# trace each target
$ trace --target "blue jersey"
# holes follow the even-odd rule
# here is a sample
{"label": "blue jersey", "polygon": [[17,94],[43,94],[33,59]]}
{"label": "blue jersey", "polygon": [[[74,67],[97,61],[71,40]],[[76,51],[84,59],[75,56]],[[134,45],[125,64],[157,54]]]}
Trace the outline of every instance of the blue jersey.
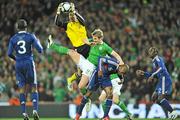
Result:
{"label": "blue jersey", "polygon": [[152,73],[148,72],[145,72],[145,77],[147,78],[151,76],[157,76],[157,77],[159,81],[156,87],[156,91],[160,94],[170,94],[171,90],[172,82],[170,75],[167,70],[162,57],[157,56],[152,60],[153,64],[153,69]]}
{"label": "blue jersey", "polygon": [[[32,47],[34,46],[40,54],[41,52],[42,54],[43,49],[39,41],[35,36],[34,34],[31,34],[25,31],[21,31],[19,32],[13,36],[11,38],[9,43],[8,52],[8,56],[15,60],[16,60],[16,62],[20,61],[21,60],[33,60]],[[15,51],[15,55],[14,56],[13,51]]]}
{"label": "blue jersey", "polygon": [[[89,84],[88,85],[88,89],[91,90],[95,90],[100,86],[104,88],[105,87],[113,86],[112,85],[110,78],[110,75],[114,73],[117,73],[117,71],[119,64],[115,59],[104,57],[100,57],[98,63],[98,68],[95,70],[90,78]],[[100,77],[98,77],[98,71],[102,71],[102,76]]]}
{"label": "blue jersey", "polygon": [[[25,31],[20,31],[11,38],[9,44],[8,52],[8,56],[15,60],[16,62],[15,68],[16,72],[16,77],[17,83],[20,88],[24,86],[25,84],[36,85],[37,85],[36,71],[34,62],[33,60],[32,47],[35,47],[39,53],[42,53],[43,49],[39,41],[35,36],[35,35],[29,33]],[[14,56],[13,51],[15,51],[15,55]]]}
{"label": "blue jersey", "polygon": [[103,76],[109,76],[111,74],[117,73],[117,71],[119,64],[117,61],[118,60],[112,59],[114,58],[101,57],[100,56],[98,66],[98,70],[103,72]]}

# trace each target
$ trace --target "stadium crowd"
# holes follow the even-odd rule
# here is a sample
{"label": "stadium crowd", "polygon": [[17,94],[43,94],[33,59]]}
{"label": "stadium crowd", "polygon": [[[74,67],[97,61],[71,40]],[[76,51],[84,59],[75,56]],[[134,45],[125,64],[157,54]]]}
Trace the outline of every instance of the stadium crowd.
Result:
{"label": "stadium crowd", "polygon": [[[151,103],[150,100],[151,94],[154,89],[156,80],[152,83],[147,83],[146,79],[138,78],[135,74],[136,69],[141,68],[150,71],[151,69],[151,61],[147,56],[146,49],[152,46],[158,47],[160,54],[164,56],[168,70],[171,74],[173,82],[172,94],[171,101],[176,102],[180,101],[180,41],[180,11],[178,11],[178,3],[180,6],[180,1],[176,0],[165,0],[161,1],[157,0],[100,0],[84,0],[82,1],[74,1],[78,11],[85,19],[89,36],[90,38],[90,32],[96,28],[100,28],[104,31],[105,37],[105,41],[120,54],[125,62],[130,65],[130,72],[126,75],[121,97],[125,101],[131,103]],[[0,102],[4,102],[8,101],[12,104],[16,104],[18,96],[18,92],[15,75],[14,62],[9,59],[7,55],[7,50],[9,39],[16,31],[14,26],[17,19],[24,18],[28,21],[29,26],[28,31],[35,33],[43,45],[45,52],[41,55],[34,54],[35,59],[40,97],[41,102],[49,101],[62,102],[73,102],[78,103],[80,97],[78,91],[68,92],[66,85],[66,78],[70,76],[75,71],[76,67],[72,60],[65,56],[60,56],[57,54],[50,51],[46,50],[46,41],[49,34],[53,34],[57,42],[71,48],[72,47],[64,31],[54,25],[54,19],[59,0],[4,0],[0,2],[0,72]]]}

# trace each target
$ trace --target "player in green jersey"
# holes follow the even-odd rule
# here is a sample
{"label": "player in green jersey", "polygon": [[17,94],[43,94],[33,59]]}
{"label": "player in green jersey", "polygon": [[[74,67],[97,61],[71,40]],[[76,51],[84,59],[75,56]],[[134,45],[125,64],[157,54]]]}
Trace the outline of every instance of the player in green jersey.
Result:
{"label": "player in green jersey", "polygon": [[[48,43],[48,47],[53,50],[62,55],[65,54],[70,56],[72,60],[76,63],[83,72],[82,71],[82,76],[80,81],[78,85],[78,86],[80,90],[84,90],[84,89],[88,82],[93,72],[97,66],[98,62],[98,58],[101,57],[105,56],[109,54],[111,55],[119,61],[120,65],[123,65],[124,63],[121,57],[109,46],[103,41],[103,37],[104,38],[102,30],[98,29],[95,29],[92,33],[93,42],[88,42],[86,39],[87,44],[91,44],[91,47],[88,58],[86,59],[81,55],[75,51],[71,49],[69,49],[60,45],[54,44],[51,36],[49,36]],[[84,93],[84,91],[81,92]]]}

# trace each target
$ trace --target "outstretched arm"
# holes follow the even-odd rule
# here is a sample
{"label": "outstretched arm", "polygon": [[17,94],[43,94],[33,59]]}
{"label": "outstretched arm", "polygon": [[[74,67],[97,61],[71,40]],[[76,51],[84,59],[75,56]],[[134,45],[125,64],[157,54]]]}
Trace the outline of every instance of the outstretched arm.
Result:
{"label": "outstretched arm", "polygon": [[116,54],[118,53],[113,50],[111,54],[111,55],[117,59],[117,62],[118,60],[120,65],[124,65],[124,63],[120,55],[118,54]]}

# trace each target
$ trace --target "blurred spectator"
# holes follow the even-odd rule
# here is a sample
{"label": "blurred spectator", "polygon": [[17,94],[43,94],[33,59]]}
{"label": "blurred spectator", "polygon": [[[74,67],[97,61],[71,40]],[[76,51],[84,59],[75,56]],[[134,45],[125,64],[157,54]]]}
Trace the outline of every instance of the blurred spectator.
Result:
{"label": "blurred spectator", "polygon": [[[154,84],[147,84],[146,80],[136,77],[135,72],[136,68],[141,68],[145,70],[151,69],[150,63],[150,59],[146,58],[145,50],[151,46],[155,46],[159,48],[160,52],[164,57],[166,61],[166,65],[173,78],[173,88],[172,99],[174,102],[180,100],[180,44],[180,31],[179,33],[180,22],[178,0],[121,0],[123,1],[116,0],[112,1],[106,0],[90,1],[92,0],[85,0],[81,1],[75,1],[75,4],[78,11],[86,20],[88,34],[97,27],[103,29],[106,41],[122,56],[125,62],[129,64],[131,68],[123,87],[121,96],[124,101],[133,103],[140,102],[149,103],[149,98],[154,89],[153,88]],[[1,98],[3,97],[2,101],[7,101],[18,97],[18,91],[14,86],[16,81],[13,63],[6,55],[9,38],[16,32],[14,26],[17,19],[21,18],[25,18],[30,26],[28,29],[30,32],[34,30],[44,47],[46,46],[46,41],[47,37],[51,32],[56,38],[56,42],[62,44],[71,48],[71,47],[67,40],[65,33],[54,25],[54,18],[57,6],[58,6],[60,0],[47,0],[43,1],[29,0],[16,0],[8,1],[3,0],[0,5],[0,41],[0,82],[6,86],[6,91],[1,93]],[[45,56],[38,56],[35,54],[37,73],[39,84],[40,101],[73,101],[74,98],[79,98],[73,102],[77,103],[80,99],[78,91],[70,92],[66,91],[66,78],[75,70],[74,63],[68,57],[59,55],[47,50]]]}

